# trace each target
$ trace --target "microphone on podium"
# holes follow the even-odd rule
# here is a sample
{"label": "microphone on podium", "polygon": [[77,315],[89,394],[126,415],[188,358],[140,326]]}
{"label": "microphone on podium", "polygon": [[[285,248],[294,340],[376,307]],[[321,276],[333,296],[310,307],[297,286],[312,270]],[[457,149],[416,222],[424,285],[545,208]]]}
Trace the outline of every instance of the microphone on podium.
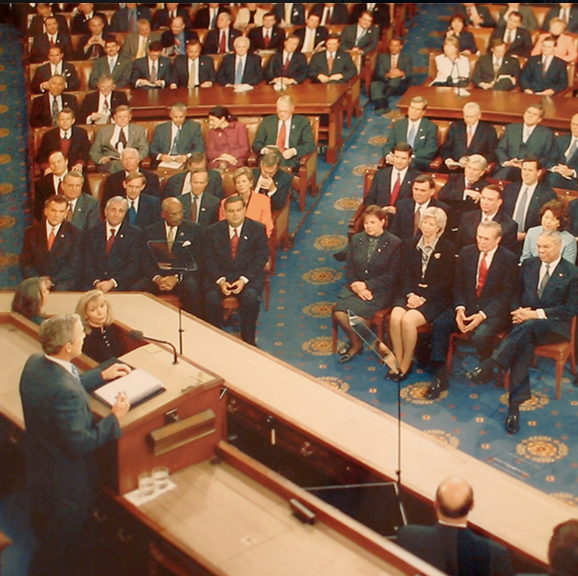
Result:
{"label": "microphone on podium", "polygon": [[170,346],[173,352],[173,364],[178,364],[178,357],[176,347],[170,342],[165,340],[153,338],[154,337],[145,336],[142,331],[136,330],[130,330],[127,335],[131,340],[140,341],[147,341],[165,344]]}

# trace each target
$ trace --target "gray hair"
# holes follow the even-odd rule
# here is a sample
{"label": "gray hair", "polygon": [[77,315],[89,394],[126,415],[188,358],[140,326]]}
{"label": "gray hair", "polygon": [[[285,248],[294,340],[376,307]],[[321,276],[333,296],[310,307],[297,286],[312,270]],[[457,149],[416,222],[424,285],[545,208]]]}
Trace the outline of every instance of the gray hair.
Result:
{"label": "gray hair", "polygon": [[474,154],[469,156],[468,156],[466,160],[466,164],[476,164],[480,165],[483,170],[485,170],[487,166],[487,161],[485,157],[483,155],[479,154]]}
{"label": "gray hair", "polygon": [[463,110],[464,114],[467,111],[472,112],[476,112],[476,113],[481,115],[481,109],[480,105],[476,102],[469,102],[464,105]]}
{"label": "gray hair", "polygon": [[42,322],[39,331],[39,338],[44,352],[48,355],[55,355],[59,353],[65,345],[74,341],[75,335],[75,327],[78,322],[81,322],[80,316],[76,314],[67,314],[65,315],[56,315]]}
{"label": "gray hair", "polygon": [[556,244],[561,245],[562,245],[562,236],[559,230],[544,230],[540,233],[538,238],[543,237],[549,237],[553,239]]}
{"label": "gray hair", "polygon": [[439,207],[430,206],[422,212],[420,223],[427,217],[434,218],[439,230],[437,234],[438,238],[442,235],[445,230],[447,223],[447,215],[443,209]]}
{"label": "gray hair", "polygon": [[495,237],[501,237],[502,235],[502,228],[501,224],[497,222],[492,220],[487,222],[482,222],[478,225],[478,229],[481,228],[487,228],[493,230],[495,233]]}
{"label": "gray hair", "polygon": [[125,207],[126,210],[128,210],[128,201],[125,197],[119,196],[114,196],[108,200],[105,206],[105,212],[107,211],[112,204],[118,203],[122,203]]}

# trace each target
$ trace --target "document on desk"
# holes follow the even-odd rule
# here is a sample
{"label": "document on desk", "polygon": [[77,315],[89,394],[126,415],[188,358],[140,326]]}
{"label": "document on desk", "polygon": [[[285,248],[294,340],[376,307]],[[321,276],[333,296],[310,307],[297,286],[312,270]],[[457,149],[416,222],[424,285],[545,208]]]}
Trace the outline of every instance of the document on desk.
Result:
{"label": "document on desk", "polygon": [[124,392],[128,398],[132,408],[141,403],[165,391],[166,389],[161,381],[157,378],[143,369],[138,368],[133,370],[128,374],[105,384],[93,391],[93,395],[110,407],[114,404],[119,393]]}

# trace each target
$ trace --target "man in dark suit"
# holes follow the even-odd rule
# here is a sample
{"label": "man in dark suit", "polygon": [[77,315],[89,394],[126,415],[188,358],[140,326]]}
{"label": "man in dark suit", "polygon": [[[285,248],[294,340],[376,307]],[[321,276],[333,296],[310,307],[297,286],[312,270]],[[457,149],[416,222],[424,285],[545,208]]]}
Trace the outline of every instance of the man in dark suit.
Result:
{"label": "man in dark suit", "polygon": [[341,36],[342,42],[342,48],[345,50],[354,50],[363,54],[364,56],[370,52],[376,50],[380,37],[380,28],[373,24],[373,17],[370,12],[365,11],[360,14],[356,23],[346,26],[343,31]]}
{"label": "man in dark suit", "polygon": [[46,19],[53,18],[57,21],[59,29],[63,34],[69,35],[68,23],[66,19],[62,14],[54,14],[51,3],[37,3],[36,8],[37,14],[31,19],[29,28],[28,29],[28,36],[35,37],[42,35],[46,30]]}
{"label": "man in dark suit", "polygon": [[115,12],[111,20],[111,31],[116,32],[125,32],[132,33],[137,31],[137,21],[142,18],[146,18],[152,25],[152,18],[150,10],[148,7],[140,6],[136,3],[126,3],[125,7],[120,9]]}
{"label": "man in dark suit", "polygon": [[518,58],[510,54],[506,54],[507,45],[502,38],[494,38],[491,43],[491,53],[480,56],[477,62],[473,73],[472,80],[476,87],[486,90],[490,89],[501,91],[510,91],[517,83],[521,72]]}
{"label": "man in dark suit", "polygon": [[230,13],[229,7],[221,3],[209,3],[197,9],[195,13],[193,22],[191,27],[197,29],[205,29],[214,30],[217,26],[218,15],[223,12]]}
{"label": "man in dark suit", "polygon": [[245,204],[241,196],[230,196],[225,199],[224,204],[226,219],[215,224],[206,229],[204,248],[204,272],[205,310],[207,321],[220,328],[222,324],[222,298],[232,295],[238,298],[241,323],[241,338],[249,344],[256,345],[256,323],[258,318],[261,296],[265,282],[265,273],[264,268],[269,256],[268,242],[264,227],[261,223],[245,218]]}
{"label": "man in dark suit", "polygon": [[76,14],[73,15],[71,21],[71,34],[78,34],[85,35],[89,33],[88,23],[93,16],[98,16],[102,18],[105,23],[105,31],[107,31],[107,20],[106,15],[101,12],[95,12],[93,3],[82,3],[78,5]]}
{"label": "man in dark suit", "polygon": [[158,198],[147,194],[143,194],[147,182],[145,176],[139,172],[132,172],[123,180],[124,196],[127,198],[129,205],[126,218],[128,223],[142,230],[160,221],[161,217],[161,204]]}
{"label": "man in dark suit", "polygon": [[75,114],[73,110],[69,108],[65,108],[58,113],[57,122],[57,127],[44,133],[37,153],[36,160],[44,172],[49,167],[48,158],[53,152],[58,151],[62,152],[72,170],[78,170],[82,171],[85,167],[90,147],[90,143],[85,129],[75,126]]}
{"label": "man in dark suit", "polygon": [[305,22],[305,11],[303,3],[276,3],[273,10],[275,14],[277,22],[281,24],[283,27],[296,26],[302,26]]}
{"label": "man in dark suit", "polygon": [[318,3],[313,6],[309,14],[317,14],[320,18],[320,25],[322,26],[340,24],[347,24],[349,20],[349,13],[345,4],[341,3]]}
{"label": "man in dark suit", "polygon": [[301,158],[315,149],[315,143],[312,129],[308,118],[293,113],[295,108],[292,98],[288,95],[280,96],[276,104],[277,114],[266,116],[260,123],[253,145],[253,150],[261,156],[269,151],[268,146],[276,147],[282,157],[281,164],[296,169]]}
{"label": "man in dark suit", "polygon": [[511,332],[500,344],[489,358],[466,375],[475,383],[483,384],[491,381],[495,366],[511,373],[508,403],[508,415],[505,422],[506,431],[511,435],[519,431],[519,406],[531,397],[529,371],[534,355],[534,346],[542,344],[548,344],[571,340],[570,330],[572,317],[578,314],[578,268],[561,257],[562,240],[559,231],[543,231],[537,239],[537,248],[538,256],[523,260],[521,272],[521,293],[513,304],[511,313],[514,326]]}
{"label": "man in dark suit", "polygon": [[[197,152],[193,152],[187,164],[188,170],[174,175],[169,178],[164,189],[164,197],[175,196],[180,198],[181,195],[188,195],[191,191],[191,180],[192,174],[196,169],[201,168],[207,171],[207,160],[204,153]],[[215,170],[208,169],[209,181],[206,190],[207,193],[212,195],[221,200],[225,196],[222,179],[219,172]]]}
{"label": "man in dark suit", "polygon": [[180,16],[176,16],[171,22],[169,30],[165,30],[162,34],[161,39],[161,43],[164,49],[164,54],[168,56],[184,56],[186,52],[186,46],[189,41],[194,40],[198,40],[198,34],[193,30],[187,30],[184,18]]}
{"label": "man in dark suit", "polygon": [[550,21],[555,18],[560,18],[567,24],[566,29],[567,32],[575,33],[578,32],[578,8],[574,7],[573,3],[559,3],[558,7],[552,7],[546,16],[542,28],[543,30],[548,31],[549,29]]}
{"label": "man in dark suit", "polygon": [[268,82],[272,82],[276,84],[282,84],[286,85],[297,84],[304,82],[308,75],[308,68],[306,56],[297,51],[299,44],[299,38],[295,35],[289,35],[285,40],[283,46],[283,50],[273,54],[269,61],[265,75]]}
{"label": "man in dark suit", "polygon": [[95,15],[88,23],[89,33],[81,37],[79,41],[76,55],[76,59],[81,60],[95,60],[105,55],[104,47],[106,40],[113,38],[113,34],[104,34],[106,20],[99,16]]}
{"label": "man in dark suit", "polygon": [[498,185],[492,184],[488,184],[481,190],[479,204],[479,209],[474,210],[464,213],[461,218],[459,223],[457,239],[455,245],[459,249],[469,245],[476,244],[476,236],[478,225],[483,221],[493,220],[499,223],[502,228],[502,239],[500,244],[505,248],[513,252],[517,251],[518,247],[517,235],[518,227],[517,223],[501,209],[503,204],[502,190]]}
{"label": "man in dark suit", "polygon": [[378,26],[381,31],[388,27],[390,23],[390,6],[386,3],[382,4],[378,3],[354,3],[349,19],[349,23],[353,24],[357,23],[359,18],[364,11],[366,11],[372,16],[374,24]]}
{"label": "man in dark suit", "polygon": [[194,168],[190,173],[190,192],[181,195],[177,197],[182,203],[186,220],[188,220],[202,227],[206,227],[217,222],[219,218],[219,213],[220,199],[207,191],[209,184],[209,171],[205,168]]}
{"label": "man in dark suit", "polygon": [[320,26],[320,18],[317,14],[310,13],[307,18],[305,26],[295,29],[293,33],[299,38],[299,43],[298,52],[314,53],[317,50],[321,49],[329,34],[328,29],[324,26]]}
{"label": "man in dark suit", "polygon": [[516,11],[510,13],[505,26],[495,28],[490,38],[490,45],[494,39],[502,39],[508,45],[507,54],[513,56],[529,57],[533,45],[530,31],[522,27],[522,15]]}
{"label": "man in dark suit", "polygon": [[66,220],[68,205],[67,201],[63,196],[53,195],[45,203],[44,218],[41,222],[37,222],[25,230],[20,258],[20,267],[23,278],[38,277],[44,277],[48,280],[47,288],[57,291],[73,291],[77,289],[77,278],[81,246],[79,230],[71,223]]}
{"label": "man in dark suit", "polygon": [[564,134],[557,136],[555,141],[556,147],[552,165],[549,169],[549,173],[546,182],[549,186],[567,189],[578,190],[578,182],[577,178],[578,170],[578,114],[574,114],[570,121],[570,134]]}
{"label": "man in dark suit", "polygon": [[425,117],[428,102],[423,97],[417,96],[411,99],[406,117],[395,122],[392,127],[390,136],[382,151],[387,161],[391,164],[391,152],[396,145],[401,142],[406,142],[412,146],[413,152],[412,167],[424,171],[428,171],[430,162],[435,158],[438,152],[437,131],[437,126]]}
{"label": "man in dark suit", "polygon": [[133,88],[158,89],[168,87],[172,82],[172,69],[170,59],[161,55],[163,48],[161,42],[151,42],[148,47],[148,56],[134,61],[131,74],[130,83]]}
{"label": "man in dark suit", "polygon": [[189,10],[178,3],[165,3],[164,8],[157,9],[154,14],[152,24],[152,30],[158,30],[162,28],[168,28],[175,17],[179,17],[183,18],[186,28],[189,28],[191,24]]}
{"label": "man in dark suit", "polygon": [[48,90],[48,80],[55,75],[60,75],[64,77],[65,81],[65,90],[70,91],[78,90],[80,86],[80,80],[73,64],[63,61],[64,55],[61,47],[57,45],[50,48],[48,52],[48,62],[36,68],[34,75],[31,82],[31,91],[36,94],[40,94]]}
{"label": "man in dark suit", "polygon": [[276,25],[276,18],[274,12],[267,12],[263,17],[263,25],[249,30],[249,37],[251,44],[251,51],[264,50],[274,50],[278,51],[282,49],[285,38],[285,33],[280,27]]}
{"label": "man in dark suit", "polygon": [[213,60],[210,56],[201,55],[202,46],[199,40],[190,40],[186,46],[186,56],[177,56],[173,63],[172,82],[170,86],[171,89],[180,88],[193,88],[197,87],[206,88],[213,86],[216,79]]}
{"label": "man in dark suit", "polygon": [[86,94],[83,100],[78,117],[81,124],[106,124],[111,122],[113,112],[120,106],[128,106],[128,100],[125,92],[116,90],[113,77],[110,73],[105,73],[100,76],[97,82],[97,91]]}
{"label": "man in dark suit", "polygon": [[58,113],[65,108],[71,109],[76,113],[78,109],[77,101],[74,95],[63,93],[65,88],[66,82],[63,76],[52,76],[48,81],[48,91],[42,95],[33,99],[30,114],[29,122],[32,127],[42,127],[57,126]]}
{"label": "man in dark suit", "polygon": [[40,221],[42,218],[46,200],[51,196],[62,193],[61,186],[62,181],[65,175],[68,171],[68,162],[64,155],[60,151],[56,151],[48,156],[49,171],[34,182],[33,213],[35,220]]}
{"label": "man in dark suit", "polygon": [[482,360],[489,358],[492,352],[494,338],[510,326],[510,309],[512,298],[516,289],[518,272],[517,257],[500,245],[501,237],[501,225],[494,221],[480,223],[477,230],[476,239],[477,245],[466,246],[460,251],[457,263],[454,287],[454,305],[446,310],[434,321],[431,344],[430,368],[434,376],[433,381],[424,396],[429,399],[436,399],[449,388],[449,382],[446,361],[451,334],[457,332],[470,336],[469,341],[476,349]]}
{"label": "man in dark suit", "polygon": [[117,364],[104,369],[98,367],[80,376],[71,361],[81,354],[85,333],[79,315],[58,315],[45,320],[40,327],[39,338],[45,354],[34,354],[25,363],[20,382],[20,392],[26,429],[26,482],[30,497],[31,524],[35,537],[35,546],[28,572],[32,576],[71,576],[91,572],[84,545],[88,534],[98,484],[97,469],[94,453],[97,449],[121,436],[120,420],[129,410],[130,404],[124,394],[119,396],[108,416],[97,420],[90,410],[87,393],[105,382],[131,372],[129,367]]}
{"label": "man in dark suit", "polygon": [[397,537],[397,543],[401,546],[449,576],[458,576],[464,574],[474,574],[478,576],[513,576],[514,572],[507,550],[501,545],[474,533],[467,526],[467,517],[474,504],[473,490],[465,480],[457,477],[449,477],[440,484],[436,492],[435,507],[438,523],[434,526],[407,525],[400,528]]}
{"label": "man in dark suit", "polygon": [[260,57],[255,54],[249,54],[250,40],[245,36],[240,36],[234,40],[234,53],[225,55],[220,66],[216,77],[217,83],[223,86],[229,86],[241,84],[245,84],[256,85],[263,80],[264,75]]}
{"label": "man in dark suit", "polygon": [[203,50],[203,54],[223,54],[234,51],[234,40],[243,34],[239,31],[231,27],[232,18],[230,13],[224,11],[219,13],[217,17],[216,28],[211,30],[207,34]]}
{"label": "man in dark suit", "polygon": [[67,27],[61,28],[56,17],[48,17],[45,22],[46,32],[40,34],[34,37],[34,42],[31,51],[29,59],[31,63],[40,63],[45,62],[48,58],[49,49],[54,46],[60,46],[66,59],[72,58],[72,47],[69,35],[67,33]]}
{"label": "man in dark suit", "polygon": [[287,199],[291,192],[291,175],[284,170],[280,169],[280,158],[278,154],[274,153],[262,155],[259,165],[259,169],[254,169],[255,192],[265,194],[271,199],[271,208],[272,212],[282,210],[286,203]]}
{"label": "man in dark suit", "polygon": [[537,56],[531,56],[528,60],[520,78],[520,85],[526,94],[534,94],[546,96],[551,96],[557,94],[568,87],[568,79],[566,65],[565,61],[553,55],[556,42],[556,38],[549,36],[543,40],[542,47],[542,54]]}
{"label": "man in dark suit", "polygon": [[481,120],[481,107],[475,102],[469,102],[463,106],[463,119],[452,122],[448,132],[447,138],[440,148],[440,154],[449,170],[460,167],[459,159],[476,154],[482,155],[489,162],[495,162],[495,150],[498,143],[498,139],[495,128],[490,124]]}
{"label": "man in dark suit", "polygon": [[81,172],[71,171],[64,176],[61,186],[62,194],[68,203],[68,211],[66,217],[76,228],[83,231],[98,225],[100,221],[98,201],[97,198],[90,195],[85,179]]}
{"label": "man in dark suit", "polygon": [[329,35],[325,43],[326,49],[313,55],[309,68],[309,78],[316,83],[347,83],[357,75],[357,69],[350,56],[347,52],[340,48],[340,37],[336,35]]}
{"label": "man in dark suit", "polygon": [[104,50],[105,56],[98,58],[94,61],[88,84],[90,89],[96,89],[99,78],[104,74],[110,73],[117,88],[124,88],[128,86],[131,78],[132,66],[132,60],[126,56],[119,55],[120,47],[118,40],[114,37],[107,37],[105,41]]}
{"label": "man in dark suit", "polygon": [[399,38],[393,37],[389,43],[388,53],[378,55],[374,76],[370,86],[370,96],[377,113],[390,112],[389,105],[389,97],[402,95],[407,89],[410,83],[413,69],[411,55],[402,53],[403,41]]}
{"label": "man in dark suit", "polygon": [[126,198],[120,197],[113,197],[107,203],[105,209],[105,222],[87,230],[85,234],[84,250],[82,261],[83,281],[84,289],[96,288],[106,293],[112,290],[125,291],[131,291],[140,278],[140,268],[139,249],[142,243],[142,234],[141,230],[125,221],[128,209],[128,202]]}
{"label": "man in dark suit", "polygon": [[496,155],[498,163],[492,177],[498,180],[518,181],[520,177],[520,170],[523,158],[530,155],[537,157],[543,167],[551,164],[550,160],[555,150],[555,143],[552,131],[548,128],[539,125],[544,115],[544,110],[540,102],[531,105],[525,110],[522,123],[515,123],[507,125],[496,149]]}
{"label": "man in dark suit", "polygon": [[149,44],[156,41],[160,41],[161,37],[160,33],[152,31],[150,21],[145,18],[142,18],[137,21],[137,32],[127,34],[125,38],[121,52],[122,55],[130,58],[133,60],[140,58],[145,57],[147,53]]}
{"label": "man in dark suit", "polygon": [[496,24],[487,7],[481,4],[469,3],[461,3],[456,8],[456,13],[460,14],[464,17],[466,26],[469,27],[479,28],[481,27],[494,28]]}

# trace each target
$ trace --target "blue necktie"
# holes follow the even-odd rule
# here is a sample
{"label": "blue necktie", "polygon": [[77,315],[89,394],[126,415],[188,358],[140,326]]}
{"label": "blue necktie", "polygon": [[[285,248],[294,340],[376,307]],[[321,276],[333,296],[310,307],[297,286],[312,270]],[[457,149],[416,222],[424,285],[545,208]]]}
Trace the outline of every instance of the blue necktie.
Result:
{"label": "blue necktie", "polygon": [[236,67],[234,84],[241,84],[242,82],[243,72],[243,68],[242,61],[243,60],[239,59]]}
{"label": "blue necktie", "polygon": [[77,368],[74,364],[71,364],[71,371],[73,375],[76,379],[80,381],[80,377],[79,372]]}
{"label": "blue necktie", "polygon": [[414,147],[415,140],[416,136],[416,132],[415,125],[412,125],[408,134],[408,138],[407,142],[410,146]]}
{"label": "blue necktie", "polygon": [[129,221],[130,224],[133,225],[135,224],[137,214],[135,209],[134,206],[134,202],[131,202],[131,205],[128,211]]}

